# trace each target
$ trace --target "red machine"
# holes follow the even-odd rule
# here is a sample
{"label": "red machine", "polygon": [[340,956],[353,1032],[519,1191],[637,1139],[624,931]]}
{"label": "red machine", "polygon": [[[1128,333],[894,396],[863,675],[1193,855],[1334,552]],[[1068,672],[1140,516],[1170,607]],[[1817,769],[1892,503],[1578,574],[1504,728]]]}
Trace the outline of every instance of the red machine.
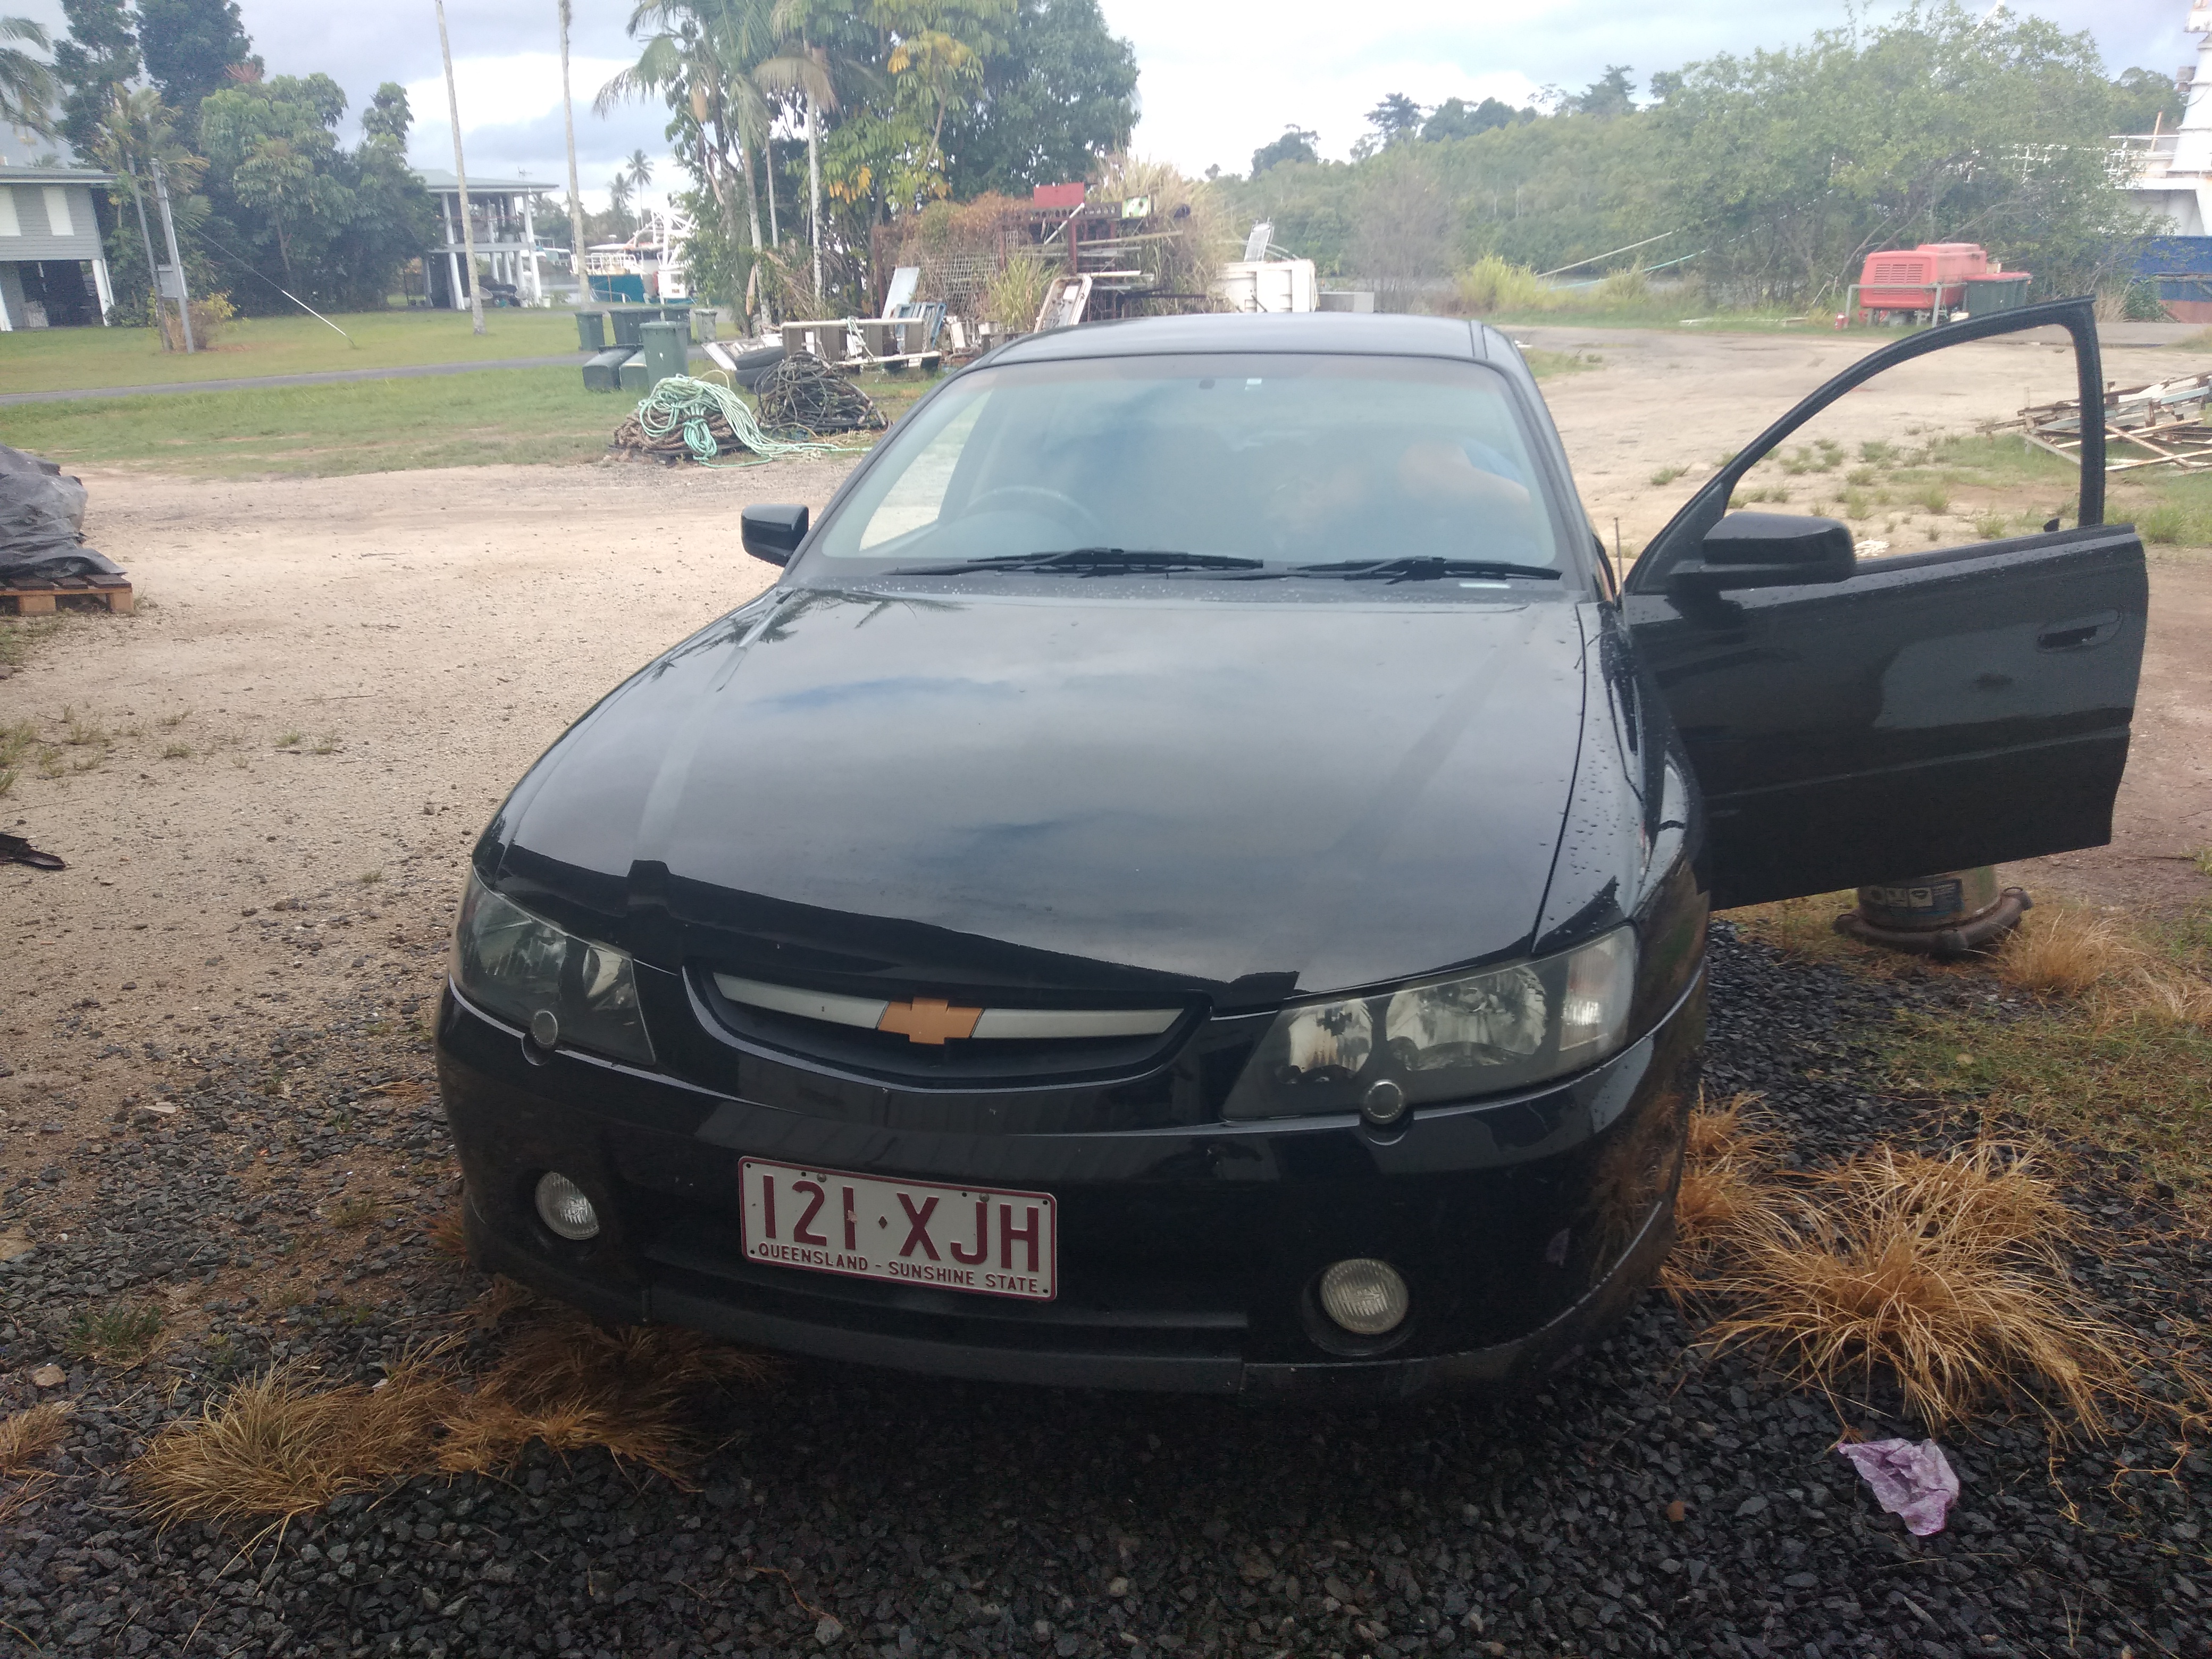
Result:
{"label": "red machine", "polygon": [[1856,302],[1860,320],[1936,320],[1964,304],[1968,279],[1983,277],[1997,270],[1981,246],[1969,243],[1933,243],[1911,249],[1880,252],[1869,256],[1863,268]]}

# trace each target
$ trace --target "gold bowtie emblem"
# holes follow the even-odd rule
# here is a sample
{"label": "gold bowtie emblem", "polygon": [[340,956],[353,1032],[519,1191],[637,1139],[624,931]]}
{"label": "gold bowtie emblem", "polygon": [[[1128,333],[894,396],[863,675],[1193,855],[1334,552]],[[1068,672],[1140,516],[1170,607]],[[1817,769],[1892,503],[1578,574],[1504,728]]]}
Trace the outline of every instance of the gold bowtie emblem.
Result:
{"label": "gold bowtie emblem", "polygon": [[909,1002],[889,1003],[876,1028],[880,1031],[903,1034],[913,1042],[940,1046],[949,1038],[966,1038],[971,1035],[983,1011],[980,1008],[955,1006],[940,999],[917,998]]}

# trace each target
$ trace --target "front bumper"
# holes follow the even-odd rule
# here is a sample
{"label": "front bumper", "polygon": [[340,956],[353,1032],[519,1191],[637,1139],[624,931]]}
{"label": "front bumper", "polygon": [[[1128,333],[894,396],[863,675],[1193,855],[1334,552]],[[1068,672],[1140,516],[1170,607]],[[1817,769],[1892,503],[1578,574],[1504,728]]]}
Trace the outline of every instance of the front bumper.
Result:
{"label": "front bumper", "polygon": [[[913,1130],[766,1107],[577,1054],[532,1057],[515,1031],[447,992],[438,1024],[441,1086],[470,1188],[465,1223],[472,1260],[612,1322],[673,1322],[772,1349],[946,1376],[1060,1385],[1233,1394],[1399,1395],[1436,1386],[1508,1385],[1549,1370],[1625,1310],[1652,1278],[1672,1239],[1672,1202],[1705,1030],[1702,976],[1652,1032],[1605,1064],[1553,1087],[1480,1105],[1422,1109],[1387,1134],[1346,1117],[1053,1134],[1005,1133],[942,1123]],[[875,1175],[1052,1191],[1060,1213],[1061,1294],[1047,1304],[824,1275],[745,1261],[738,1236],[737,1164],[747,1153]],[[1327,1264],[1352,1255],[1390,1260],[1411,1285],[1413,1313],[1388,1339],[1364,1343],[1335,1330],[1319,1313],[1312,1286]],[[530,1194],[543,1171],[556,1169],[586,1188],[603,1218],[602,1234],[583,1245],[556,1239],[537,1220]]]}

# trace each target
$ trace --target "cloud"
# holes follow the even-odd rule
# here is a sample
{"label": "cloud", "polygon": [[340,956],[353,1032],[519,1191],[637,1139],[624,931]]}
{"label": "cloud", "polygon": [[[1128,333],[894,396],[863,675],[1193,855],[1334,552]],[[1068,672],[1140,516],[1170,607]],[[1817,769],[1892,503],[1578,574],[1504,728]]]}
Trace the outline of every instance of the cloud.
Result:
{"label": "cloud", "polygon": [[[557,54],[520,53],[509,57],[456,59],[455,84],[462,117],[465,150],[471,178],[523,175],[565,185],[566,161]],[[635,149],[655,159],[653,200],[682,182],[665,138],[667,112],[658,102],[620,105],[602,118],[590,107],[599,88],[629,61],[623,58],[571,56],[570,76],[575,106],[575,136],[579,175],[588,201],[602,195],[607,180]],[[416,122],[409,144],[410,158],[416,165],[452,167],[452,139],[442,66],[435,73],[405,84]]]}
{"label": "cloud", "polygon": [[[1401,91],[1423,103],[1489,95],[1522,104],[1547,83],[1580,88],[1615,63],[1632,65],[1637,79],[1719,52],[1786,46],[1848,21],[1842,0],[1676,0],[1640,11],[1603,0],[1402,0],[1385,9],[1287,0],[1261,11],[1201,0],[1101,0],[1109,26],[1135,46],[1144,112],[1135,143],[1194,172],[1212,162],[1235,172],[1288,124],[1316,129],[1324,154],[1343,155],[1366,127],[1364,112],[1386,94]],[[446,7],[472,170],[563,178],[555,0],[448,0]],[[404,9],[303,5],[297,0],[241,0],[244,21],[271,74],[328,72],[344,87],[356,112],[384,80],[407,85],[417,119],[412,151],[422,165],[451,166],[437,31],[428,0],[408,0]],[[665,156],[664,116],[634,105],[603,121],[588,110],[597,87],[635,51],[623,27],[630,8],[612,0],[577,0],[571,43],[580,168],[592,194],[632,148]],[[2197,39],[2183,33],[2187,0],[2042,0],[2014,8],[2094,35],[2112,70],[2138,64],[2167,72],[2196,58]],[[6,9],[62,29],[59,0],[0,0]]]}

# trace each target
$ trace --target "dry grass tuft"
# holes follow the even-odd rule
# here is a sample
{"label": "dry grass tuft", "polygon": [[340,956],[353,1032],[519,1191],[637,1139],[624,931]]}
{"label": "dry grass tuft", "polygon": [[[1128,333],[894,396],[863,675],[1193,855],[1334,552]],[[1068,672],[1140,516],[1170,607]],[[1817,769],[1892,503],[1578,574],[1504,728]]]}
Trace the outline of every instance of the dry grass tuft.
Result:
{"label": "dry grass tuft", "polygon": [[1999,978],[2018,990],[2081,1002],[2100,1023],[2111,1024],[2141,1016],[2170,1024],[2212,1025],[2212,983],[2149,944],[2119,918],[2061,902],[2038,907],[1998,950],[1996,965]]}
{"label": "dry grass tuft", "polygon": [[684,1468],[699,1451],[689,1425],[696,1401],[732,1383],[760,1381],[769,1373],[766,1360],[671,1326],[603,1328],[577,1312],[542,1308],[511,1340],[498,1364],[446,1424],[438,1466],[449,1472],[486,1471],[510,1465],[531,1441],[542,1440],[557,1452],[601,1445],[618,1459],[641,1464],[682,1484]]}
{"label": "dry grass tuft", "polygon": [[304,1370],[283,1367],[240,1385],[192,1418],[165,1427],[136,1465],[134,1474],[145,1509],[164,1525],[184,1520],[280,1523],[346,1493],[369,1491],[416,1474],[499,1471],[512,1465],[534,1440],[562,1453],[596,1446],[678,1481],[703,1448],[695,1425],[702,1400],[717,1389],[766,1376],[767,1361],[671,1327],[602,1328],[580,1314],[519,1294],[502,1282],[493,1290],[492,1324],[513,1310],[520,1316],[488,1368],[471,1375],[460,1362],[462,1339],[453,1337],[403,1358],[376,1387],[318,1388]]}
{"label": "dry grass tuft", "polygon": [[1939,1159],[1878,1147],[1838,1167],[1772,1185],[1764,1202],[1745,1206],[1696,1289],[1729,1310],[1709,1333],[1716,1346],[1759,1345],[1797,1379],[1826,1387],[1883,1372],[1894,1377],[1907,1405],[1932,1431],[1999,1401],[2029,1401],[2056,1426],[2066,1419],[2094,1435],[2107,1431],[2112,1405],[2145,1403],[2135,1378],[2148,1361],[2130,1334],[2100,1316],[2071,1283],[2063,1254],[2076,1224],[2030,1160],[1987,1144]]}
{"label": "dry grass tuft", "polygon": [[2069,906],[2045,905],[2031,912],[2000,948],[1996,957],[1998,977],[2014,988],[2039,994],[2081,997],[2135,966],[2142,953],[2127,940],[2110,918]]}
{"label": "dry grass tuft", "polygon": [[65,1436],[70,1408],[66,1401],[54,1401],[39,1403],[0,1418],[0,1476],[13,1476],[27,1471],[32,1464],[60,1444]]}
{"label": "dry grass tuft", "polygon": [[347,1493],[374,1490],[387,1481],[420,1472],[433,1457],[437,1426],[456,1396],[450,1381],[420,1361],[403,1361],[374,1389],[355,1385],[318,1390],[303,1369],[283,1366],[238,1385],[195,1418],[170,1424],[157,1434],[132,1471],[148,1512],[164,1526],[190,1518],[220,1524],[244,1521],[285,1522]]}
{"label": "dry grass tuft", "polygon": [[427,1231],[429,1243],[441,1253],[456,1259],[465,1259],[466,1243],[464,1217],[461,1206],[465,1200],[457,1199],[453,1204],[429,1221]]}
{"label": "dry grass tuft", "polygon": [[1692,1293],[1712,1265],[1712,1256],[1754,1209],[1771,1201],[1769,1175],[1779,1154],[1776,1135],[1747,1115],[1759,1097],[1740,1092],[1718,1109],[1699,1104],[1689,1115],[1683,1172],[1675,1203],[1676,1246],[1662,1271],[1662,1285],[1680,1302]]}

